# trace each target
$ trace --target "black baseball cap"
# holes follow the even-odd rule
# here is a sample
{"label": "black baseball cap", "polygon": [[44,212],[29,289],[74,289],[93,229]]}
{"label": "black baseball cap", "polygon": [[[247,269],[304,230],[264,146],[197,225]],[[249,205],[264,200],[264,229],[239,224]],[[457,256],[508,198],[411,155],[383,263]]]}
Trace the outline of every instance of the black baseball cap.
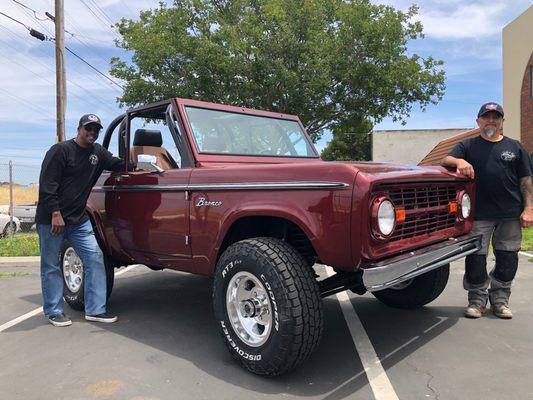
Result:
{"label": "black baseball cap", "polygon": [[79,126],[84,126],[93,123],[99,125],[100,128],[103,128],[100,118],[97,115],[93,114],[86,114],[81,117],[79,122]]}
{"label": "black baseball cap", "polygon": [[496,103],[492,102],[488,103],[486,103],[482,105],[478,113],[478,118],[485,114],[489,112],[494,111],[498,113],[503,117],[504,117],[504,112],[502,106]]}

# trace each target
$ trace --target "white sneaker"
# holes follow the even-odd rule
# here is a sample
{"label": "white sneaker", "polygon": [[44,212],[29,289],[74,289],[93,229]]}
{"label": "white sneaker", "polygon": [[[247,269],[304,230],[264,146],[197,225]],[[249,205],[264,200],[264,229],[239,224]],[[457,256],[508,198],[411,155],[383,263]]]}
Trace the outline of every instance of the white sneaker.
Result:
{"label": "white sneaker", "polygon": [[101,313],[103,314],[95,315],[85,315],[85,319],[89,321],[99,322],[106,323],[113,323],[117,321],[119,317],[115,316],[112,316],[106,313]]}

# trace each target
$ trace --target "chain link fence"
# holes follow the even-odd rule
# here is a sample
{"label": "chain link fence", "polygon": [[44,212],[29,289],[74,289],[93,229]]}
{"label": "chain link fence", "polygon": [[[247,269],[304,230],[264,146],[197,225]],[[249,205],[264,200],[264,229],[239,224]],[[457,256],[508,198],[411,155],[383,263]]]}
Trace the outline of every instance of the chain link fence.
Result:
{"label": "chain link fence", "polygon": [[38,185],[39,167],[31,165],[19,164],[12,160],[8,162],[0,162],[0,237],[11,237],[18,232],[28,232],[35,228],[35,214],[38,197]]}

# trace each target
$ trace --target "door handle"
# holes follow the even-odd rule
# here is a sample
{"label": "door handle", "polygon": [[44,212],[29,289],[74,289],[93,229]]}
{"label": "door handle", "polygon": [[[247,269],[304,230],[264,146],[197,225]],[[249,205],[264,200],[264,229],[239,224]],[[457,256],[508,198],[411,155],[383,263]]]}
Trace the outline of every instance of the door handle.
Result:
{"label": "door handle", "polygon": [[119,183],[124,181],[128,179],[129,177],[129,175],[118,175],[116,178],[116,182],[120,182]]}

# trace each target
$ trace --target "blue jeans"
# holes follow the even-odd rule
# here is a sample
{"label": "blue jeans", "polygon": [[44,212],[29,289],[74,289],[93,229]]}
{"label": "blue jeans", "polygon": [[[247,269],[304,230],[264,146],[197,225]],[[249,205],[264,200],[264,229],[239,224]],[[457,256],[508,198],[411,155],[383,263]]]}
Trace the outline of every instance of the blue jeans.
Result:
{"label": "blue jeans", "polygon": [[90,220],[78,225],[66,225],[63,234],[51,235],[51,224],[37,224],[37,230],[39,237],[41,260],[41,278],[44,313],[46,317],[64,313],[63,296],[63,290],[64,280],[61,265],[61,251],[65,238],[74,249],[82,261],[83,267],[84,302],[86,315],[98,315],[106,312],[106,305],[107,285],[103,254],[96,240]]}

